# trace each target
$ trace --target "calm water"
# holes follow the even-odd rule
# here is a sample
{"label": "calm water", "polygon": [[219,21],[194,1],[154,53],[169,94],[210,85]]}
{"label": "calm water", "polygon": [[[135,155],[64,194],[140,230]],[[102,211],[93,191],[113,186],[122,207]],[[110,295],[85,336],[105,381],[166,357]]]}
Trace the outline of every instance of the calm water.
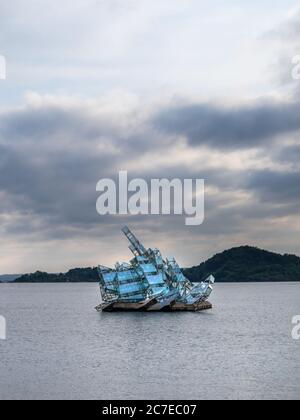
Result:
{"label": "calm water", "polygon": [[263,398],[300,399],[300,342],[291,339],[292,317],[300,313],[300,284],[269,284],[217,285],[211,300],[215,307],[212,311],[204,313],[159,313],[99,314],[93,309],[99,302],[98,286],[94,284],[26,285],[0,285],[0,314],[7,318],[8,337],[6,341],[0,341],[0,398],[5,399],[132,399],[196,399]]}

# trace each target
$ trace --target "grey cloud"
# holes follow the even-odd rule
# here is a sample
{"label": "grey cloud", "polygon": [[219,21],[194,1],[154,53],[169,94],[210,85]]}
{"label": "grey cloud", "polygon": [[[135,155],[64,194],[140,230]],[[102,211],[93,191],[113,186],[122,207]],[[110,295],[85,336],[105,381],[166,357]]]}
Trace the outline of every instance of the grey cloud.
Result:
{"label": "grey cloud", "polygon": [[290,163],[300,165],[300,144],[298,145],[292,145],[288,146],[283,149],[280,150],[275,156],[278,161]]}
{"label": "grey cloud", "polygon": [[208,104],[192,105],[175,107],[167,109],[155,117],[153,123],[156,127],[164,132],[169,134],[186,136],[189,143],[194,146],[206,145],[213,148],[226,149],[245,149],[260,146],[267,146],[269,142],[277,136],[291,133],[300,130],[300,102],[282,103],[265,102],[250,106],[246,106],[238,108],[223,108]]}
{"label": "grey cloud", "polygon": [[[132,121],[132,115],[120,115],[110,112],[86,108],[84,104],[77,104],[73,107],[63,106],[58,101],[57,105],[43,105],[39,107],[27,106],[20,110],[13,110],[2,114],[0,121],[0,191],[6,195],[5,203],[0,203],[0,213],[7,212],[23,215],[23,226],[20,217],[4,227],[9,234],[38,232],[42,235],[65,237],[74,235],[79,230],[91,233],[92,229],[104,223],[96,212],[96,184],[100,178],[116,178],[119,170],[126,169],[128,162],[133,162],[157,144],[164,148],[168,145],[169,140],[162,141],[160,137],[153,134],[146,123],[142,124],[138,115]],[[111,217],[106,217],[104,222],[109,225]]]}
{"label": "grey cloud", "polygon": [[[114,115],[98,113],[98,118],[94,118],[94,113],[84,108],[65,109],[59,105],[40,109],[28,107],[20,111],[6,112],[0,120],[0,191],[6,199],[0,202],[0,215],[11,214],[11,222],[4,222],[0,228],[2,235],[34,241],[44,241],[88,238],[118,241],[120,224],[131,224],[152,246],[169,237],[179,243],[188,236],[194,242],[189,245],[193,248],[198,240],[206,256],[213,252],[205,241],[211,241],[213,237],[219,238],[218,251],[222,249],[226,237],[229,246],[251,231],[254,222],[263,229],[263,221],[283,215],[296,215],[299,196],[299,174],[282,172],[235,170],[229,167],[218,168],[208,167],[165,166],[146,171],[135,169],[135,164],[145,153],[156,149],[167,155],[170,147],[175,147],[173,135],[183,133],[186,122],[195,127],[195,132],[191,129],[190,147],[198,147],[195,135],[201,129],[209,139],[218,139],[205,144],[211,147],[225,149],[221,141],[223,132],[225,140],[231,139],[231,133],[236,133],[234,144],[238,147],[238,132],[245,130],[248,146],[257,142],[250,140],[253,125],[258,117],[260,130],[258,143],[265,146],[270,141],[268,136],[290,132],[289,121],[296,127],[295,112],[296,104],[287,106],[283,105],[269,105],[263,113],[267,120],[261,119],[260,112],[265,106],[222,112],[216,107],[200,106],[178,108],[174,114],[172,108],[166,113],[179,125],[174,132],[168,128],[166,135],[156,131],[158,120],[165,121],[166,111],[162,110],[155,119],[156,125],[151,125],[151,117],[143,119],[138,116],[135,124],[130,116],[119,119]],[[220,192],[206,197],[206,219],[202,226],[192,229],[185,226],[183,217],[154,217],[150,216],[100,217],[95,210],[97,195],[95,188],[98,180],[105,177],[116,178],[118,171],[125,168],[130,163],[131,169],[129,177],[143,177],[148,181],[152,178],[205,178],[207,187],[217,187]],[[254,193],[253,203],[235,202],[235,193],[239,190]],[[282,147],[280,156],[292,161],[293,151]],[[200,113],[207,122],[203,126],[196,123]],[[222,122],[226,130],[216,126],[217,136],[212,135],[215,125]],[[114,152],[106,151],[106,145],[115,147]],[[122,132],[126,126],[127,117],[129,126],[126,135]],[[170,254],[174,251],[172,243],[168,243]],[[292,116],[288,118],[288,109],[293,111]],[[273,203],[285,203],[280,208]],[[280,159],[274,152],[273,160]],[[281,116],[279,110],[286,110]],[[105,138],[109,143],[103,144]]]}
{"label": "grey cloud", "polygon": [[[269,201],[270,203],[274,203],[291,206],[295,203],[300,204],[300,172],[282,172],[268,171],[259,171],[252,174],[245,186],[250,189],[254,190],[264,202]],[[271,213],[272,209],[270,209]]]}
{"label": "grey cloud", "polygon": [[45,142],[49,143],[55,137],[54,141],[58,143],[70,139],[74,142],[77,140],[83,143],[97,140],[103,136],[110,135],[116,136],[120,135],[121,126],[118,126],[113,119],[111,120],[103,115],[92,116],[83,106],[74,108],[63,107],[58,104],[57,106],[43,106],[39,108],[32,107],[5,113],[1,116],[0,127],[0,138],[6,139],[11,137],[20,142],[23,138],[32,141],[36,141],[36,148],[41,142],[45,147]]}

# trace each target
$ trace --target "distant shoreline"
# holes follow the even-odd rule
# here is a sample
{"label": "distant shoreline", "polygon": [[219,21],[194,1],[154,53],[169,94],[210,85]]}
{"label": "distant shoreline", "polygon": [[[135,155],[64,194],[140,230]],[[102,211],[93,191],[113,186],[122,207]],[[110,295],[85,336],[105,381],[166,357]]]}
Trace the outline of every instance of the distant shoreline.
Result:
{"label": "distant shoreline", "polygon": [[[202,281],[212,274],[215,278],[217,283],[279,283],[300,282],[300,258],[295,255],[285,254],[283,255],[249,246],[242,246],[240,247],[232,248],[216,255],[197,266],[182,269],[184,275],[192,282],[196,283]],[[50,273],[39,271],[30,274],[16,275],[0,275],[0,282],[5,283],[64,283],[99,283],[99,275],[96,267],[88,267],[86,268],[75,268],[70,270],[66,273]]]}

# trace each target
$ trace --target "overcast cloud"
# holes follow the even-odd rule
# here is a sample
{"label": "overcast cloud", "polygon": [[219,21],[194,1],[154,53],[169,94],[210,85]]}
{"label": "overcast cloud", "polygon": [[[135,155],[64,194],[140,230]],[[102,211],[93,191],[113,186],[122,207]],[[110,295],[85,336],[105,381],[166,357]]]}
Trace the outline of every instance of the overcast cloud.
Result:
{"label": "overcast cloud", "polygon": [[[0,13],[1,28],[0,51],[8,59],[8,80],[0,82],[0,229],[1,239],[0,274],[39,270],[60,271],[76,266],[111,264],[117,259],[128,259],[127,242],[120,240],[120,228],[126,223],[132,226],[148,246],[160,246],[166,255],[174,254],[183,265],[196,264],[215,253],[235,245],[251,244],[281,252],[300,253],[300,151],[300,107],[298,82],[292,80],[280,85],[274,81],[282,71],[282,57],[300,44],[299,14],[293,1],[263,1],[250,6],[231,0],[225,7],[222,2],[176,1],[171,2],[129,1],[125,9],[122,1],[65,1],[58,11],[49,1],[49,8],[34,0],[26,2],[16,0],[5,4]],[[130,178],[206,178],[206,219],[202,226],[190,228],[185,226],[183,217],[175,216],[100,217],[96,212],[96,183],[101,178],[116,178],[119,170],[128,170]],[[291,74],[291,59],[284,73]],[[278,66],[271,66],[278,59]]]}

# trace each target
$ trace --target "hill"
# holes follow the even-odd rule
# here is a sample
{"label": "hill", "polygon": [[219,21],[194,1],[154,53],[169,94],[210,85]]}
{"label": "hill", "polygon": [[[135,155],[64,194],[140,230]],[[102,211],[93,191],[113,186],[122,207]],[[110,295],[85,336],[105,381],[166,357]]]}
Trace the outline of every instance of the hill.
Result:
{"label": "hill", "polygon": [[228,250],[216,255],[198,266],[184,270],[185,275],[192,281],[196,282],[206,278],[209,274],[213,274],[218,282],[273,282],[300,281],[300,258],[296,256],[287,254],[282,255],[248,246],[243,246]]}
{"label": "hill", "polygon": [[0,282],[9,282],[13,281],[17,278],[20,277],[20,274],[3,274],[5,275],[0,275]]}
{"label": "hill", "polygon": [[[196,282],[201,281],[211,274],[215,276],[217,282],[273,282],[300,281],[300,258],[293,255],[282,255],[248,246],[242,246],[225,251],[216,255],[200,265],[190,268],[185,269],[184,273],[191,281]],[[50,274],[38,271],[36,273],[23,275],[14,281],[18,283],[45,283],[68,282],[99,282],[97,268],[77,268],[71,270],[66,273],[54,274]]]}
{"label": "hill", "polygon": [[96,268],[78,268],[67,271],[67,273],[54,274],[50,274],[45,272],[38,271],[32,274],[27,274],[23,275],[15,280],[15,282],[20,283],[43,283],[72,282],[76,283],[77,282],[95,282],[99,281],[98,273]]}

